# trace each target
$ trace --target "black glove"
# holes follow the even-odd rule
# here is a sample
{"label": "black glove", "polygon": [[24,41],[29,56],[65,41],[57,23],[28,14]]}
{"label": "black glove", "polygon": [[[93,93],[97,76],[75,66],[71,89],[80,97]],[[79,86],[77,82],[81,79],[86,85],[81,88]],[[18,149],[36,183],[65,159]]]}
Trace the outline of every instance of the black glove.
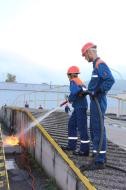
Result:
{"label": "black glove", "polygon": [[93,91],[89,91],[89,95],[93,98],[97,96],[95,92]]}
{"label": "black glove", "polygon": [[88,91],[90,96],[93,98],[98,96],[100,92],[101,94],[101,91],[99,90],[95,91]]}
{"label": "black glove", "polygon": [[86,90],[84,91],[83,92],[84,95],[89,95],[91,93],[87,90]]}
{"label": "black glove", "polygon": [[79,95],[85,96],[89,94],[89,91],[87,90],[83,91],[81,91],[80,90]]}

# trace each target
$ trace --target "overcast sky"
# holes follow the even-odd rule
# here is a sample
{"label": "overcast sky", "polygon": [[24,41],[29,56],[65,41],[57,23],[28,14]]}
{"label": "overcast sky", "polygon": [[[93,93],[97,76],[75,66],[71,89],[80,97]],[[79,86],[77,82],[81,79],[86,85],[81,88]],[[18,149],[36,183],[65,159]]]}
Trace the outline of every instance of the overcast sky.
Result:
{"label": "overcast sky", "polygon": [[126,79],[126,36],[126,1],[124,0],[0,0],[0,75],[0,81],[5,80],[7,72],[16,75],[17,82],[36,83],[51,82],[54,84],[68,84],[68,80],[66,73],[69,66],[76,65],[80,67],[81,73],[80,77],[84,80],[89,80],[91,75],[92,67],[92,63],[87,63],[81,55],[81,47],[87,42],[92,42],[96,44],[98,48],[98,55],[112,68],[118,72],[112,72],[117,79],[121,78]]}

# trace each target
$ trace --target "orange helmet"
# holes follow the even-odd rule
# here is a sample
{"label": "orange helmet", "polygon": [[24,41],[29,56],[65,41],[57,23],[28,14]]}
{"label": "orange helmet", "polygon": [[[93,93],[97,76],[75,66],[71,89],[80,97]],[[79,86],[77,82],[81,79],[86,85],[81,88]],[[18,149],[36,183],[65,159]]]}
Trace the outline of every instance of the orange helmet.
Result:
{"label": "orange helmet", "polygon": [[82,54],[82,56],[85,56],[86,51],[91,48],[96,48],[98,47],[94,44],[90,42],[87,43],[83,46],[81,50]]}
{"label": "orange helmet", "polygon": [[69,68],[67,72],[67,74],[79,74],[80,72],[79,68],[76,66],[73,66],[69,67]]}

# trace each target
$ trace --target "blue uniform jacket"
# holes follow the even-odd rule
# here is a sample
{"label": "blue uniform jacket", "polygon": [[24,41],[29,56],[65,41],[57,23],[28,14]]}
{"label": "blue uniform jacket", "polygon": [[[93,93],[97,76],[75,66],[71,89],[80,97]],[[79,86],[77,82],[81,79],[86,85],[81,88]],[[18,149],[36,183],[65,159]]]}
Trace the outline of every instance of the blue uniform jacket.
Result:
{"label": "blue uniform jacket", "polygon": [[78,77],[73,79],[70,81],[70,94],[68,99],[71,104],[72,102],[72,107],[77,108],[86,108],[86,110],[88,106],[86,97],[81,94],[82,90],[83,92],[83,86],[85,89],[85,86],[79,78]]}
{"label": "blue uniform jacket", "polygon": [[94,93],[100,92],[101,93],[106,94],[111,88],[115,81],[109,68],[104,61],[103,62],[100,58],[96,58],[96,59],[93,63],[93,70],[91,79],[88,86],[88,90],[90,91],[94,91]]}

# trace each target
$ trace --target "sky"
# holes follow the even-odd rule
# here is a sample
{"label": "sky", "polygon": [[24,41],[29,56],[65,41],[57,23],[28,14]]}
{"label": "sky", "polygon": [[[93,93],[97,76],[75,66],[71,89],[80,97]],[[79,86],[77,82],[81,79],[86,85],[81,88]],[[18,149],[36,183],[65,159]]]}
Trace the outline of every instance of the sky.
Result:
{"label": "sky", "polygon": [[86,81],[90,80],[92,69],[92,63],[88,63],[81,55],[81,49],[84,44],[91,41],[97,45],[98,56],[107,63],[108,66],[113,69],[113,75],[118,79],[126,79],[126,68],[125,64],[126,46],[126,21],[125,0],[0,0],[0,66],[1,64],[0,73],[0,82],[5,80],[7,73],[15,74],[17,82],[22,83],[48,83],[64,85],[69,83],[66,73],[70,66],[75,65],[79,67],[81,72],[80,78]]}

